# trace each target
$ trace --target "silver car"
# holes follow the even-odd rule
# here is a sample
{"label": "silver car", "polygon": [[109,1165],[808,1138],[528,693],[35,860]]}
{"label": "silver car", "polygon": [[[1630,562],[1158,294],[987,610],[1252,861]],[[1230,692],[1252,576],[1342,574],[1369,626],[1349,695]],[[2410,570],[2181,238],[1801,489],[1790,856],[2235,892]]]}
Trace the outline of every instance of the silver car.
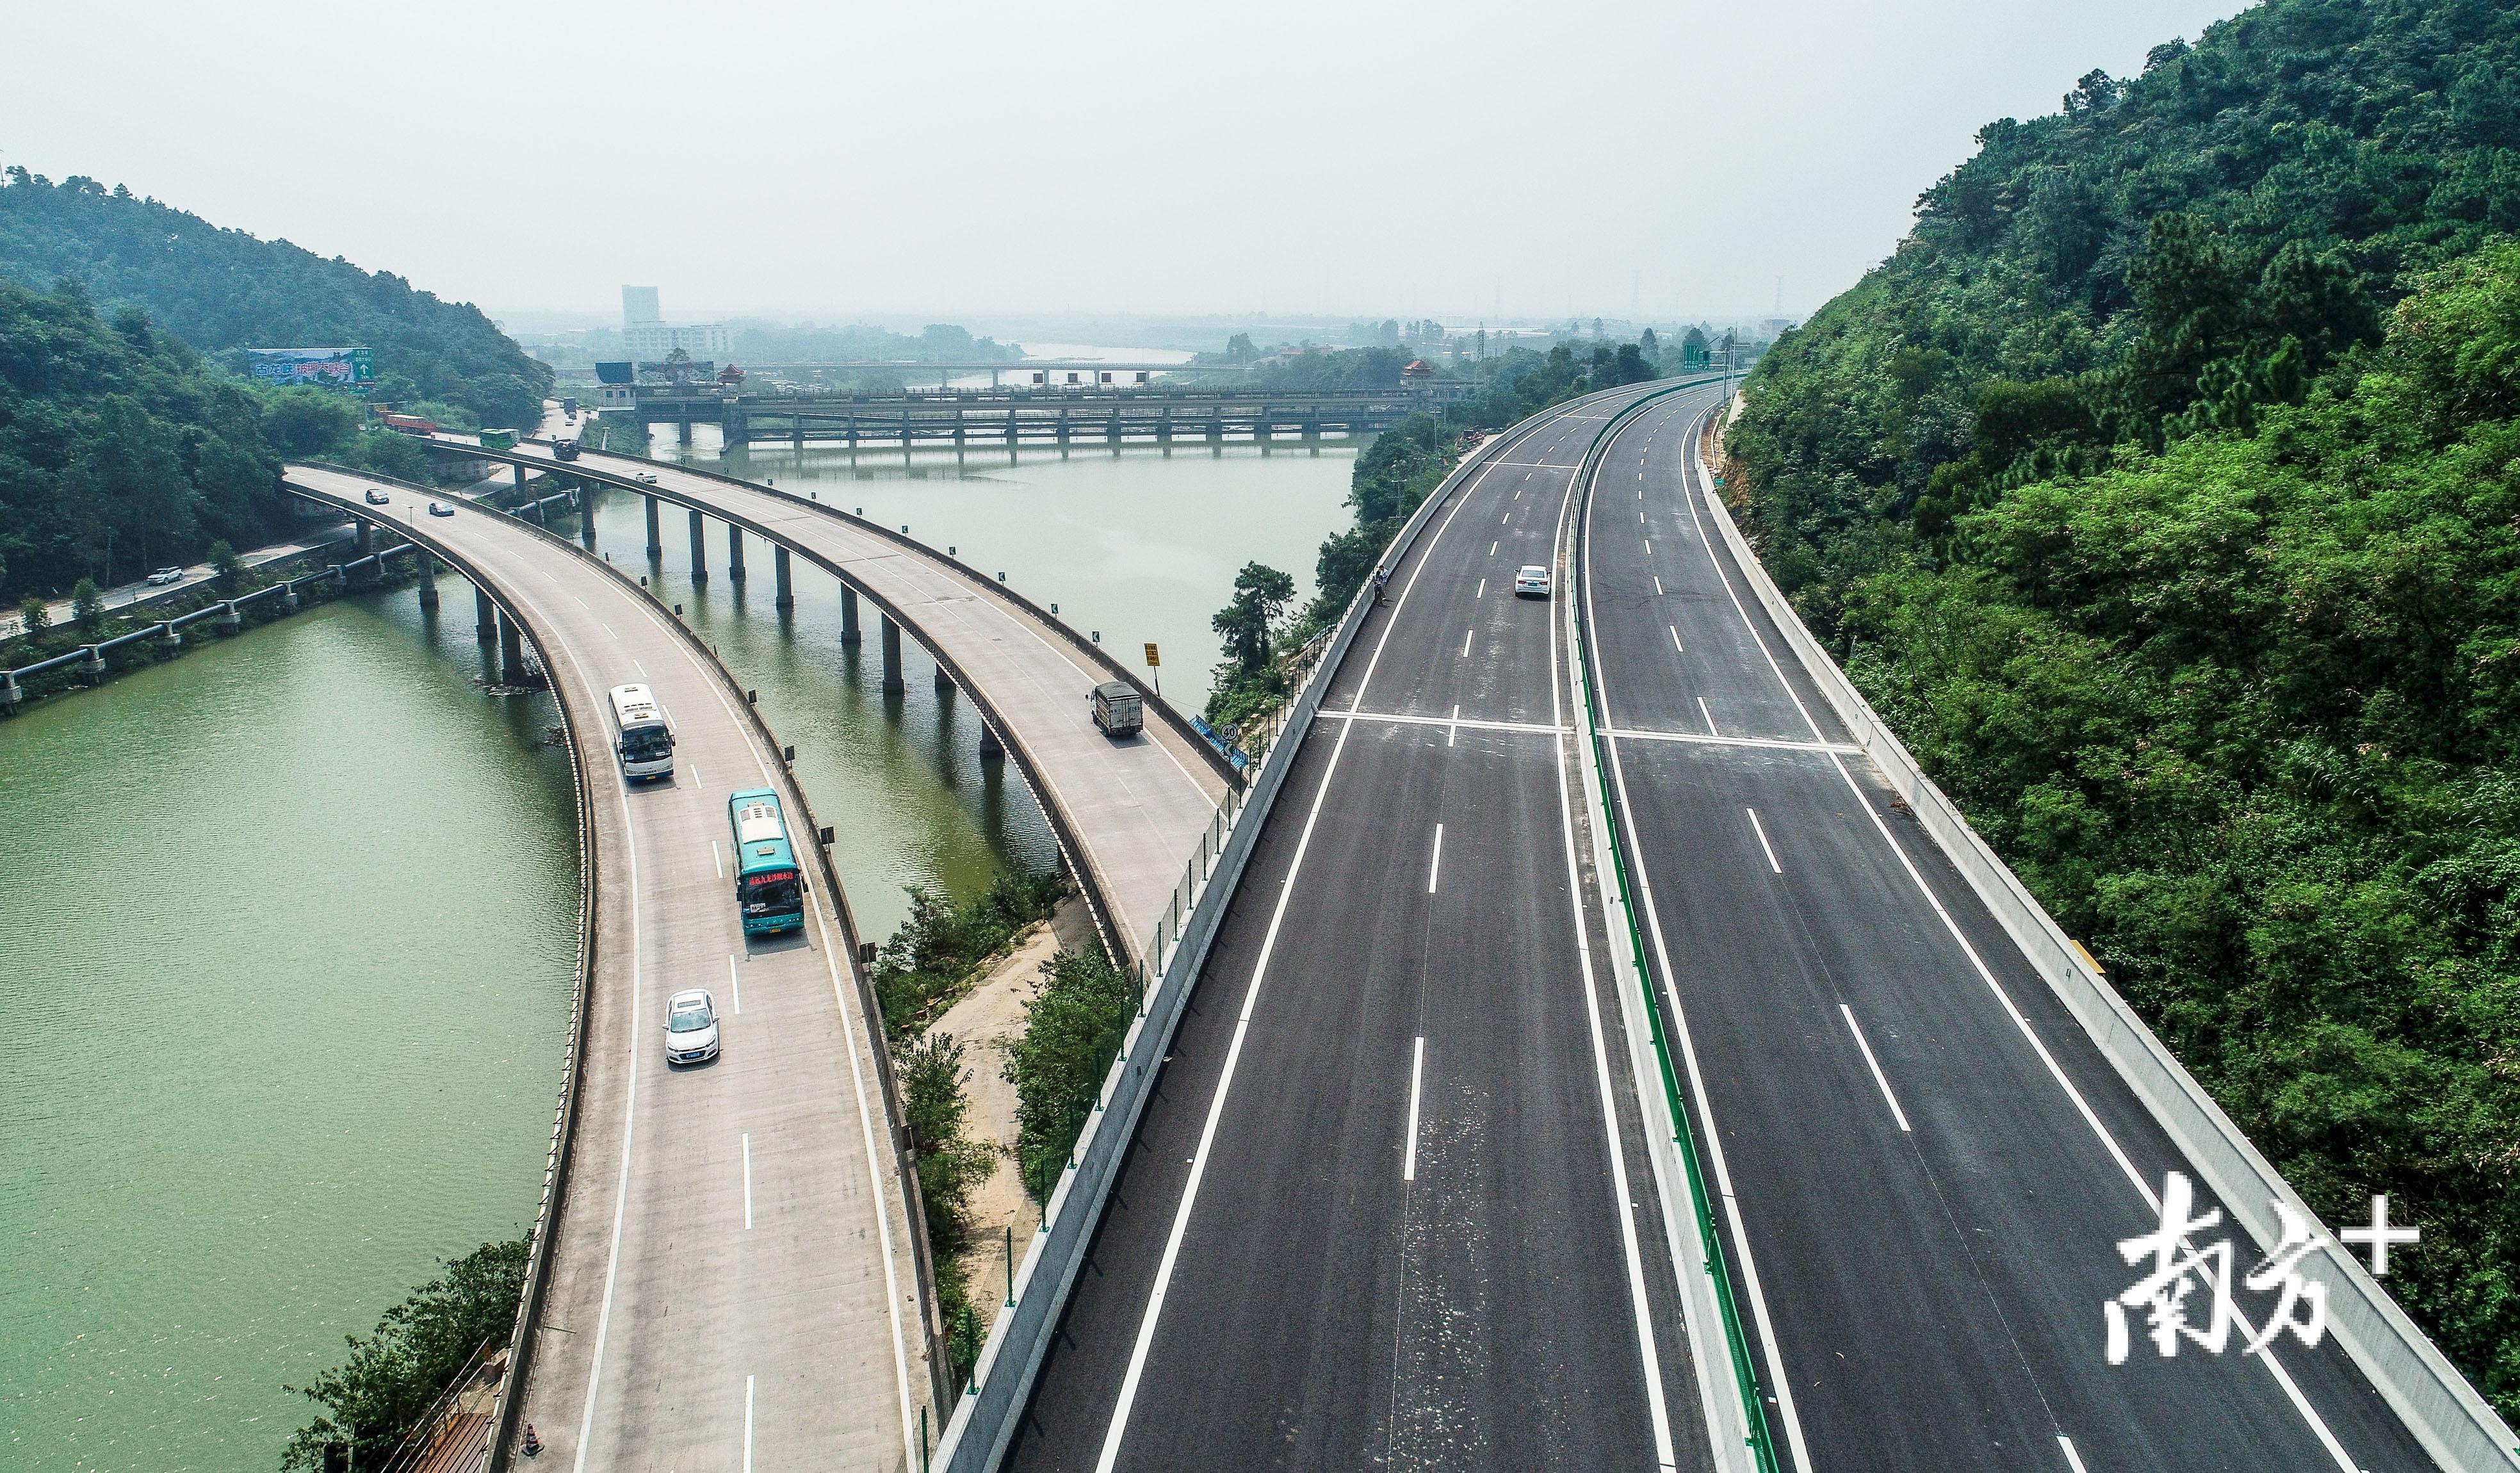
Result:
{"label": "silver car", "polygon": [[667,1064],[698,1064],[717,1058],[721,1045],[718,1020],[712,994],[704,989],[691,989],[674,994],[669,1001],[665,1025]]}

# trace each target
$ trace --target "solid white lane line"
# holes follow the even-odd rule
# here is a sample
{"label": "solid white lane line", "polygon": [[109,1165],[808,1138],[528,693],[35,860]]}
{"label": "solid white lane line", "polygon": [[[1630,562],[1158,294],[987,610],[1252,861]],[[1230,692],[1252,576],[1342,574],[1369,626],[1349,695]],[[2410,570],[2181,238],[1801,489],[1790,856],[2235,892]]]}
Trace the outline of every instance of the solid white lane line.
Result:
{"label": "solid white lane line", "polygon": [[748,1373],[746,1379],[743,1435],[742,1473],[751,1473],[753,1441],[755,1377]]}
{"label": "solid white lane line", "polygon": [[1892,1091],[1874,1053],[1848,1004],[1841,1003],[1841,1012],[1900,1130],[1904,1133],[1912,1133],[1910,1124]]}
{"label": "solid white lane line", "polygon": [[1676,625],[1669,626],[1677,652],[1685,654],[1685,648],[1677,632]]}
{"label": "solid white lane line", "polygon": [[[1889,829],[1841,758],[1833,751],[1829,758],[1878,833],[1965,957],[2108,1154],[2152,1212],[2158,1213],[2160,1205],[2157,1189],[2140,1173],[2044,1043]],[[1701,541],[1740,619],[1776,677],[1817,739],[1823,739],[1820,728],[1765,642],[1706,534],[1695,497],[1684,495]],[[2357,1465],[2269,1346],[2257,1355],[2342,1473],[2360,1473]],[[2254,1340],[2257,1333],[2244,1313],[2235,1317]],[[1797,1460],[1809,1467],[1807,1454]]]}
{"label": "solid white lane line", "polygon": [[1420,1107],[1420,1090],[1425,1040],[1420,1036],[1415,1040],[1413,1059],[1404,1166],[1404,1182],[1414,1182]]}
{"label": "solid white lane line", "polygon": [[1782,872],[1754,809],[1745,808],[1761,846],[1772,868],[1772,871],[1778,874]]}
{"label": "solid white lane line", "polygon": [[[1457,704],[1454,716],[1448,718],[1354,710],[1318,712],[1317,719],[1344,722],[1386,722],[1405,725],[1418,725],[1491,731],[1554,735],[1567,729],[1537,723],[1521,723],[1459,717]],[[1747,744],[1775,745],[1778,743],[1748,743],[1746,739],[1726,737],[1726,741],[1742,740]],[[1799,748],[1808,744],[1786,743]],[[1702,741],[1710,738],[1694,737]]]}
{"label": "solid white lane line", "polygon": [[[1110,1473],[1117,1459],[1164,1303],[1247,1034],[1278,937],[1333,778],[1355,722],[1343,722],[1302,828],[1285,882],[1282,884],[1207,1115],[1141,1322],[1097,1463],[1097,1473]],[[1361,705],[1393,629],[1428,559],[1421,555],[1377,640],[1351,702],[1351,713]],[[1485,468],[1462,489],[1459,503],[1426,543],[1429,554],[1468,502],[1490,468]]]}
{"label": "solid white lane line", "polygon": [[1444,829],[1444,826],[1439,822],[1435,828],[1427,887],[1428,893],[1432,894],[1437,892]]}
{"label": "solid white lane line", "polygon": [[713,865],[716,870],[718,878],[724,879],[724,873],[721,851],[716,841],[712,838],[710,842],[712,853]]}
{"label": "solid white lane line", "polygon": [[744,1228],[748,1232],[753,1227],[751,1181],[752,1177],[748,1133],[744,1133],[742,1138],[742,1178]]}
{"label": "solid white lane line", "polygon": [[2089,1473],[2069,1437],[2059,1434],[2057,1440],[2072,1473]]}
{"label": "solid white lane line", "polygon": [[1658,575],[1653,575],[1653,581],[1656,595],[1659,597],[1665,596],[1665,591],[1659,580]]}
{"label": "solid white lane line", "polygon": [[1474,630],[1465,630],[1464,642],[1462,652],[1462,657],[1467,657],[1470,651],[1472,640],[1474,636]]}
{"label": "solid white lane line", "polygon": [[1701,709],[1701,716],[1706,722],[1709,736],[1721,735],[1716,726],[1707,707],[1704,697],[1699,695],[1696,700]]}
{"label": "solid white lane line", "polygon": [[733,1001],[733,1015],[741,1015],[741,1007],[740,977],[738,973],[737,957],[731,953],[728,958],[730,970],[730,983]]}

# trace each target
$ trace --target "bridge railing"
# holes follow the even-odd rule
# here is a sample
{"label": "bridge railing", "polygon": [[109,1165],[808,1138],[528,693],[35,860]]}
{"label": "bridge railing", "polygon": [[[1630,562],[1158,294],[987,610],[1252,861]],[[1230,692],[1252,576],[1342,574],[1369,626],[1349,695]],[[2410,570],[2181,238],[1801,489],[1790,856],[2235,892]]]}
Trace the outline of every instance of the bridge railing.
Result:
{"label": "bridge railing", "polygon": [[[1370,583],[1354,597],[1291,704],[1238,809],[1228,822],[1222,815],[1184,877],[1189,896],[1161,932],[1160,962],[1097,1094],[1098,1098],[1011,1284],[1010,1301],[995,1317],[971,1381],[947,1422],[933,1467],[953,1473],[981,1473],[998,1465],[1012,1438],[1102,1213],[1198,975],[1254,846],[1324,698],[1374,604]],[[1397,563],[1459,488],[1485,464],[1529,433],[1536,420],[1492,437],[1464,460],[1411,516],[1383,558]]]}

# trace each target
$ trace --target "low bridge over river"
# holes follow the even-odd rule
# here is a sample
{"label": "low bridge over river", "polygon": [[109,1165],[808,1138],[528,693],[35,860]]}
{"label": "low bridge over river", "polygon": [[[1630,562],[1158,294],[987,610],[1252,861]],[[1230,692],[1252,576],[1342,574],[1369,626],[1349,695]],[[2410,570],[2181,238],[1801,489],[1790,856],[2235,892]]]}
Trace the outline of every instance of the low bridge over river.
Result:
{"label": "low bridge over river", "polygon": [[1021,444],[1224,442],[1372,434],[1438,401],[1435,388],[1268,394],[1242,389],[968,390],[883,395],[726,393],[697,387],[688,392],[643,388],[628,407],[607,406],[606,413],[636,418],[644,427],[666,423],[678,426],[681,442],[690,444],[695,424],[717,424],[728,443],[758,442],[873,444],[966,443],[975,440]]}

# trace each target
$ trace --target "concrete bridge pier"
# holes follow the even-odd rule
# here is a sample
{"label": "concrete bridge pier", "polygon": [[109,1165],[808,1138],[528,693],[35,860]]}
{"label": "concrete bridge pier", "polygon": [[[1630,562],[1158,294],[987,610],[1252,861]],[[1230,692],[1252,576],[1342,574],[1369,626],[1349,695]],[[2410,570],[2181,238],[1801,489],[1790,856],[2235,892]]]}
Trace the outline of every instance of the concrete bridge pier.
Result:
{"label": "concrete bridge pier", "polygon": [[513,484],[515,488],[521,491],[525,488],[527,481],[526,466],[520,462],[512,465]]}
{"label": "concrete bridge pier", "polygon": [[794,449],[800,451],[805,448],[806,438],[802,417],[798,416],[791,420],[791,444]]}
{"label": "concrete bridge pier", "polygon": [[984,762],[1003,760],[1005,754],[1003,745],[993,729],[983,720],[979,736],[978,753]]}
{"label": "concrete bridge pier", "polygon": [[441,605],[435,583],[435,559],[426,548],[415,547],[415,560],[418,576],[417,586],[419,606],[425,612],[433,612]]}
{"label": "concrete bridge pier", "polygon": [[882,664],[881,692],[885,694],[900,694],[906,692],[906,684],[902,676],[901,629],[887,612],[879,616],[880,622]]}
{"label": "concrete bridge pier", "polygon": [[678,422],[678,442],[684,446],[689,446],[694,443],[693,430],[693,422],[687,418]]}
{"label": "concrete bridge pier", "polygon": [[354,542],[357,555],[363,558],[374,553],[374,524],[364,517],[354,518]]}
{"label": "concrete bridge pier", "polygon": [[731,522],[728,529],[729,551],[729,578],[740,583],[745,579],[745,568],[743,558],[742,533],[741,527]]}
{"label": "concrete bridge pier", "polygon": [[501,610],[496,616],[502,684],[514,686],[522,684],[525,676],[520,627]]}
{"label": "concrete bridge pier", "polygon": [[933,689],[940,693],[950,692],[956,689],[954,681],[942,663],[937,663],[933,669]]}
{"label": "concrete bridge pier", "polygon": [[660,559],[662,554],[658,499],[652,494],[645,497],[645,506],[647,536],[647,556],[652,562]]}
{"label": "concrete bridge pier", "polygon": [[785,545],[775,547],[774,558],[776,591],[773,607],[781,610],[791,609],[793,605],[790,552]]}
{"label": "concrete bridge pier", "polygon": [[219,604],[220,612],[215,622],[223,632],[235,632],[241,628],[241,614],[233,601],[227,601]]}
{"label": "concrete bridge pier", "polygon": [[0,714],[15,716],[22,703],[22,692],[13,671],[0,671]]}
{"label": "concrete bridge pier", "polygon": [[500,618],[493,601],[484,590],[477,586],[474,590],[476,603],[476,640],[485,645],[492,643],[497,637]]}
{"label": "concrete bridge pier", "polygon": [[594,491],[592,485],[581,485],[572,492],[572,504],[578,512],[580,522],[580,535],[582,546],[591,551],[596,547],[597,536],[593,505]]}
{"label": "concrete bridge pier", "polygon": [[844,647],[855,647],[861,644],[861,636],[859,616],[859,596],[854,588],[844,584],[841,592],[842,607],[842,620],[841,643]]}
{"label": "concrete bridge pier", "polygon": [[703,513],[697,509],[689,512],[691,578],[695,585],[703,584],[706,580]]}

